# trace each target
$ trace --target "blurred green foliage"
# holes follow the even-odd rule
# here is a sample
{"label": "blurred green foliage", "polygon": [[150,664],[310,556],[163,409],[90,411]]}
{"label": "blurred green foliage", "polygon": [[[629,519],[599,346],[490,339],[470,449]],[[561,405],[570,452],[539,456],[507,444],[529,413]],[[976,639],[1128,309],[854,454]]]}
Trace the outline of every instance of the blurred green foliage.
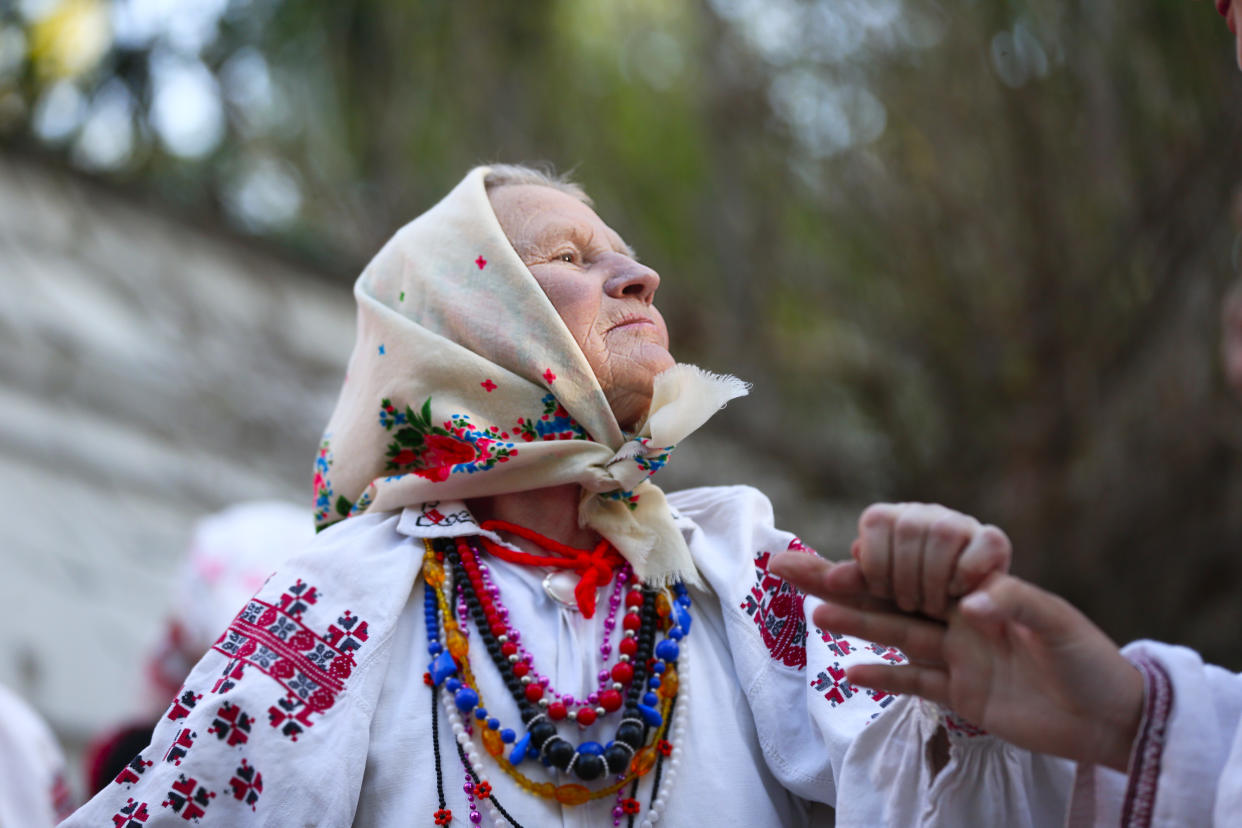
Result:
{"label": "blurred green foliage", "polygon": [[[133,183],[326,263],[346,280],[396,228],[431,204],[476,162],[546,160],[577,173],[601,212],[665,278],[660,297],[680,356],[755,380],[755,399],[731,409],[719,427],[786,464],[789,476],[816,498],[862,504],[873,498],[945,501],[1005,527],[1015,539],[1020,571],[1069,596],[1121,638],[1148,635],[1189,642],[1217,660],[1242,668],[1234,632],[1242,622],[1238,446],[1242,415],[1221,384],[1216,356],[1218,299],[1232,277],[1230,205],[1242,143],[1242,77],[1233,65],[1229,35],[1209,4],[1175,0],[711,0],[528,0],[524,3],[273,0],[188,2],[208,22],[187,36],[175,8],[143,36],[116,17],[174,4],[68,0],[11,7],[0,14],[0,134],[10,146],[42,146],[99,175]],[[189,153],[169,143],[154,115],[167,66],[204,67],[222,114],[215,139]],[[112,14],[111,43],[87,69],[67,70],[45,54],[64,10]],[[108,99],[130,131],[126,152],[102,153],[85,138]],[[80,97],[59,123],[49,99],[68,88]]]}

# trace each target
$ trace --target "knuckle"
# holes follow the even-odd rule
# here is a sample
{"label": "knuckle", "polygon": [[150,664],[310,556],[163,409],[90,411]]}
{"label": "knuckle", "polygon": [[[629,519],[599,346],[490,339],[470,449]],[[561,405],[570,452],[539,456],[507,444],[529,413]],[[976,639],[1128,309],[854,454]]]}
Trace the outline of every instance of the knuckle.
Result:
{"label": "knuckle", "polygon": [[869,568],[864,568],[863,572],[864,578],[867,584],[873,591],[878,587],[882,587],[887,590],[890,586],[888,568],[879,564],[875,564]]}
{"label": "knuckle", "polygon": [[1007,535],[1000,529],[993,525],[988,525],[981,528],[980,533],[980,539],[984,549],[988,550],[989,552],[1007,555],[1011,552],[1011,544]]}
{"label": "knuckle", "polygon": [[859,528],[863,531],[870,531],[883,528],[892,522],[892,514],[895,508],[892,504],[884,503],[875,503],[863,510],[859,520]]}
{"label": "knuckle", "polygon": [[902,541],[911,541],[920,538],[927,527],[924,521],[917,513],[907,510],[898,515],[894,524],[894,532],[897,538]]}
{"label": "knuckle", "polygon": [[966,528],[959,519],[951,515],[946,515],[935,519],[928,528],[929,539],[940,544],[949,545],[959,542],[967,536]]}

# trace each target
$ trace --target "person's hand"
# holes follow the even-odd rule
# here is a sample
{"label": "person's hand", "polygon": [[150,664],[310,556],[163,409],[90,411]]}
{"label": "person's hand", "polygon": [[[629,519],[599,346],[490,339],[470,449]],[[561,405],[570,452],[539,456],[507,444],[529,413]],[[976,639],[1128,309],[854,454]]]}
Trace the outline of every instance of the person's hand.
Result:
{"label": "person's hand", "polygon": [[905,613],[872,596],[856,562],[834,564],[806,554],[774,558],[771,570],[803,590],[825,599],[813,612],[812,621],[823,629],[899,648],[911,660],[909,665],[861,664],[847,668],[847,677],[854,685],[926,698],[1019,747],[1125,771],[1141,716],[1144,691],[1141,673],[1120,654],[1115,644],[1067,601],[1011,576],[995,575],[980,589],[962,599],[943,623]]}
{"label": "person's hand", "polygon": [[879,503],[868,507],[859,518],[858,534],[850,553],[858,564],[870,594],[876,598],[891,601],[901,610],[944,619],[953,600],[972,590],[992,574],[1007,572],[1012,558],[1011,546],[1005,534],[996,527],[984,525],[974,518],[938,505],[915,503]]}

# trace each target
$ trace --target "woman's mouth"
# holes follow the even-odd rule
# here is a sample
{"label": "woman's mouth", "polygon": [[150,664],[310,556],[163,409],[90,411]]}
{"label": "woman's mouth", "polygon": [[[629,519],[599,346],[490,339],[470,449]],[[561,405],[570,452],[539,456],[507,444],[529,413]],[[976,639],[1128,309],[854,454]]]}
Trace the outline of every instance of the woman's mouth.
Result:
{"label": "woman's mouth", "polygon": [[635,315],[633,316],[627,316],[612,326],[609,331],[635,326],[648,325],[654,326],[654,320],[644,316]]}

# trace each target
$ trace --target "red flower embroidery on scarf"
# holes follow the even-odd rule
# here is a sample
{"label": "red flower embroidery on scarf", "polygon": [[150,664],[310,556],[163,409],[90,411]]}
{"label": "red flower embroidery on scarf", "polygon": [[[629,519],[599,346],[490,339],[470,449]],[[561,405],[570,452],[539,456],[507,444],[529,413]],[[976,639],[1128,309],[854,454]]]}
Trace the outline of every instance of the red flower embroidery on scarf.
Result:
{"label": "red flower embroidery on scarf", "polygon": [[450,420],[440,425],[433,424],[431,417],[431,399],[427,398],[419,412],[407,407],[402,413],[388,398],[381,401],[379,423],[395,437],[386,450],[386,470],[398,474],[413,473],[434,482],[443,482],[454,472],[472,473],[487,470],[517,454],[517,449],[509,439],[509,434],[494,426],[487,429],[477,428],[466,415],[453,414]]}
{"label": "red flower embroidery on scarf", "polygon": [[[512,440],[520,437],[523,441],[589,439],[584,429],[573,420],[551,393],[542,398],[543,410],[539,417],[519,417],[511,435],[497,426],[480,426],[473,423],[467,414],[453,413],[447,421],[437,425],[432,421],[430,397],[417,412],[408,405],[403,412],[389,399],[382,399],[378,418],[379,424],[394,435],[386,450],[386,470],[395,476],[412,473],[435,482],[446,481],[451,474],[484,472],[518,455],[518,449]],[[362,510],[358,507],[367,496],[347,512],[352,515]]]}
{"label": "red flower embroidery on scarf", "polygon": [[473,462],[479,457],[479,453],[471,443],[451,437],[432,434],[426,437],[424,448],[414,461],[405,461],[421,467],[414,470],[415,474],[436,482],[440,482],[447,479],[454,465]]}
{"label": "red flower embroidery on scarf", "polygon": [[480,384],[486,391],[490,393],[495,390],[499,386],[489,378],[484,381]]}
{"label": "red flower embroidery on scarf", "polygon": [[549,367],[542,375],[546,382],[550,384],[554,382],[557,378],[557,375],[553,373]]}

